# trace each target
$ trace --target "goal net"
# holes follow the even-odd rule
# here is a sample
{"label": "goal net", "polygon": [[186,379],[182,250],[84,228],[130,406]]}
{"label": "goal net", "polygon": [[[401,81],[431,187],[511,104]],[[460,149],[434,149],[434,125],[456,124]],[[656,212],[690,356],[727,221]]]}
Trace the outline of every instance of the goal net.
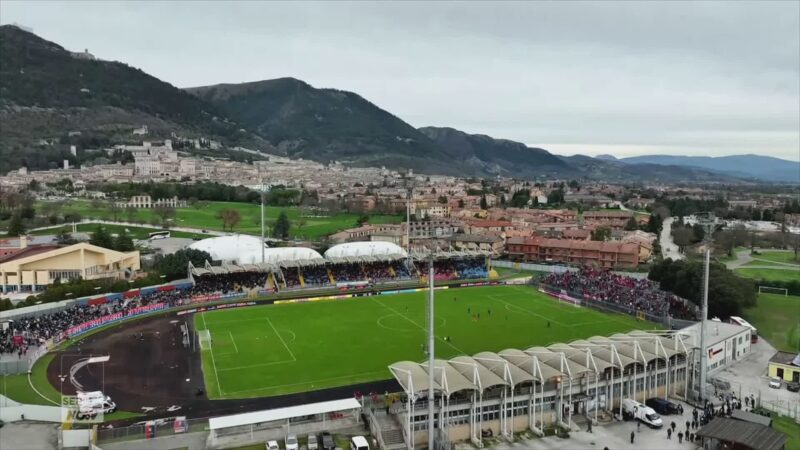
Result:
{"label": "goal net", "polygon": [[201,350],[207,350],[211,349],[212,344],[212,340],[210,330],[198,330],[197,333],[199,346]]}
{"label": "goal net", "polygon": [[784,288],[765,286],[759,286],[758,288],[758,292],[761,293],[777,294],[781,295],[788,296],[788,288]]}

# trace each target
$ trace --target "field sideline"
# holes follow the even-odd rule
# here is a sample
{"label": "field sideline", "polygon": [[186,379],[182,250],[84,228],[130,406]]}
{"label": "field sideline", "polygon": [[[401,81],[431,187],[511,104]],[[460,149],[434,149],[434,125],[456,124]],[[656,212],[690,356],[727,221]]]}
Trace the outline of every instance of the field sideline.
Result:
{"label": "field sideline", "polygon": [[[421,361],[425,358],[422,347],[425,340],[425,292],[367,297],[343,300],[251,307],[195,314],[194,321],[196,330],[210,329],[213,342],[211,349],[202,351],[202,363],[207,394],[212,399],[260,397],[314,390],[391,378],[387,366],[401,360]],[[638,329],[652,329],[658,326],[623,315],[608,314],[559,302],[526,286],[497,286],[489,287],[438,290],[436,294],[437,357],[444,358],[487,351],[500,351],[507,348],[525,348]]]}

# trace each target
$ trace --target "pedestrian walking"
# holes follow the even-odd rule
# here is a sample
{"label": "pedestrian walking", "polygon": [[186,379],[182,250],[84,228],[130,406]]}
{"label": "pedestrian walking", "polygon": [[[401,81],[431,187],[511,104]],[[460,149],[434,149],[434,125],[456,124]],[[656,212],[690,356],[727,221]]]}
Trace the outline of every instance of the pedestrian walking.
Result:
{"label": "pedestrian walking", "polygon": [[639,432],[640,430],[640,428],[641,422],[637,421],[637,430],[635,431]]}
{"label": "pedestrian walking", "polygon": [[671,440],[672,430],[671,428],[667,428],[667,431],[668,439]]}
{"label": "pedestrian walking", "polygon": [[590,433],[593,433],[592,428],[592,422],[590,419],[588,422],[588,430],[586,430]]}
{"label": "pedestrian walking", "polygon": [[633,444],[634,443],[635,433],[636,432],[632,431],[631,430],[630,439],[631,444]]}
{"label": "pedestrian walking", "polygon": [[678,432],[678,435],[679,443],[682,443],[683,438],[683,434],[682,432]]}
{"label": "pedestrian walking", "polygon": [[687,420],[685,424],[686,426],[687,432],[690,427],[690,422]]}
{"label": "pedestrian walking", "polygon": [[670,426],[671,426],[672,431],[675,432],[676,425],[674,421],[672,421]]}

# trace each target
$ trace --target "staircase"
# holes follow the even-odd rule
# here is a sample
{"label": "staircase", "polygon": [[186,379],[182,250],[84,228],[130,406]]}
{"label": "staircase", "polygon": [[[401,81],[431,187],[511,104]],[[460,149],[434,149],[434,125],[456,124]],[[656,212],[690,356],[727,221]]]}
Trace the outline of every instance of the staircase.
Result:
{"label": "staircase", "polygon": [[384,443],[387,449],[399,449],[406,448],[403,437],[402,431],[398,427],[393,429],[383,429],[382,432]]}

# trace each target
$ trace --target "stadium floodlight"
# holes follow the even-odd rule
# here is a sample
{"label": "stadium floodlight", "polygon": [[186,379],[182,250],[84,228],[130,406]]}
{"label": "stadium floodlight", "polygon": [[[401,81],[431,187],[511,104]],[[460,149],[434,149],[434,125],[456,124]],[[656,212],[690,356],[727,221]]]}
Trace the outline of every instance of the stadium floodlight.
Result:
{"label": "stadium floodlight", "polygon": [[429,289],[428,314],[428,365],[429,369],[428,373],[429,377],[428,400],[428,450],[434,449],[434,407],[435,403],[434,390],[434,364],[435,360],[434,351],[435,332],[434,319],[434,258],[433,250],[429,255],[429,277],[428,281]]}
{"label": "stadium floodlight", "polygon": [[701,399],[705,397],[706,377],[707,369],[705,339],[705,325],[708,315],[708,302],[709,280],[711,250],[713,242],[713,232],[717,223],[716,217],[710,212],[705,212],[696,214],[697,223],[705,230],[704,237],[705,255],[703,279],[703,286],[700,329],[700,370],[699,391]]}

